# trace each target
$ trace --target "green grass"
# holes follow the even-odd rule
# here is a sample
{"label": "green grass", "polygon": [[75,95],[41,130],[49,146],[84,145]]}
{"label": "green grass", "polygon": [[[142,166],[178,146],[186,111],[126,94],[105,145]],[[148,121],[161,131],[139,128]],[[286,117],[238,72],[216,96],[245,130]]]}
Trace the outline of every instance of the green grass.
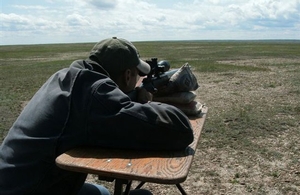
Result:
{"label": "green grass", "polygon": [[[64,67],[68,67],[73,60],[86,58],[89,50],[93,47],[94,43],[83,43],[79,44],[60,44],[38,45],[0,46],[0,106],[0,111],[6,111],[1,120],[7,125],[1,126],[0,133],[6,132],[19,112],[20,102],[29,100],[35,92],[51,74]],[[300,44],[281,42],[261,42],[239,41],[162,41],[160,42],[138,42],[134,43],[138,49],[143,59],[149,59],[156,56],[160,60],[168,60],[173,68],[177,68],[187,62],[198,72],[218,72],[222,73],[236,71],[254,71],[269,71],[265,65],[259,66],[251,66],[217,63],[223,60],[241,60],[267,58],[296,58],[299,54],[300,48]],[[299,77],[295,77],[291,82],[299,86]],[[275,87],[274,83],[268,83],[265,87]],[[299,94],[299,89],[295,88],[291,93]],[[7,115],[10,120],[5,119]],[[285,66],[290,64],[284,64]]]}
{"label": "green grass", "polygon": [[[290,193],[299,192],[300,179],[299,174],[292,177],[290,183],[280,181],[284,174],[284,170],[279,167],[270,168],[273,161],[281,161],[288,164],[288,167],[297,167],[300,159],[299,149],[300,93],[300,42],[285,41],[162,41],[158,42],[138,42],[134,43],[143,59],[148,59],[155,56],[160,60],[168,60],[173,68],[177,68],[188,62],[197,75],[200,86],[199,97],[210,108],[204,131],[202,133],[198,149],[205,152],[214,147],[219,151],[238,151],[239,156],[230,153],[229,158],[235,159],[237,163],[252,170],[256,167],[257,159],[265,159],[259,165],[261,172],[256,174],[262,178],[269,176],[280,193]],[[8,130],[19,114],[22,108],[22,102],[28,101],[45,81],[55,72],[64,67],[68,67],[73,60],[86,58],[90,49],[94,46],[93,42],[83,44],[56,44],[44,45],[0,46],[0,144]],[[236,186],[246,178],[248,183],[244,185],[246,192],[251,192],[255,194],[268,194],[269,186],[251,179],[255,174],[236,170],[231,176],[227,178],[215,169],[209,169],[201,172],[201,176],[218,182],[220,188],[213,187],[217,192],[224,186],[221,182],[226,182]],[[211,153],[206,161],[200,157],[197,161],[204,163],[212,160],[222,158],[217,154]],[[194,166],[190,173],[199,173],[200,167]],[[225,159],[221,159],[222,165],[231,164]],[[211,189],[204,188],[208,193]],[[289,174],[293,171],[289,170]]]}

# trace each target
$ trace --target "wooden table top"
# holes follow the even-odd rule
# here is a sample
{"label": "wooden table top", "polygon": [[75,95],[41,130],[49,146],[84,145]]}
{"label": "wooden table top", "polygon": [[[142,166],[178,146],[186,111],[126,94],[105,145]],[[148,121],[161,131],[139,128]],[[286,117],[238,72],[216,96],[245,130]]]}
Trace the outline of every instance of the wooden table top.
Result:
{"label": "wooden table top", "polygon": [[191,123],[194,131],[194,140],[185,151],[180,151],[133,151],[127,150],[105,149],[97,147],[85,147],[75,148],[57,157],[56,162],[57,166],[63,169],[72,171],[92,174],[96,174],[103,177],[149,182],[165,184],[177,184],[186,180],[200,136],[205,120],[208,109],[207,107],[203,107],[202,112],[198,117],[190,118]]}

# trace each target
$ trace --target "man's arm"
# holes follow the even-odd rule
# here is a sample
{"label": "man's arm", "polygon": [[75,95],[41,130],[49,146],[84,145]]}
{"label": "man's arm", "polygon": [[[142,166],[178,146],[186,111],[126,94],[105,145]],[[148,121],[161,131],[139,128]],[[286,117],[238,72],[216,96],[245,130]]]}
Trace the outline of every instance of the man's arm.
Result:
{"label": "man's arm", "polygon": [[88,143],[105,147],[120,148],[147,150],[176,150],[186,148],[193,140],[193,132],[188,118],[179,110],[173,106],[156,102],[151,102],[143,104],[140,103],[132,102],[128,96],[119,90],[115,84],[109,79],[102,80],[95,84],[95,89],[93,93],[89,111],[88,126]]}

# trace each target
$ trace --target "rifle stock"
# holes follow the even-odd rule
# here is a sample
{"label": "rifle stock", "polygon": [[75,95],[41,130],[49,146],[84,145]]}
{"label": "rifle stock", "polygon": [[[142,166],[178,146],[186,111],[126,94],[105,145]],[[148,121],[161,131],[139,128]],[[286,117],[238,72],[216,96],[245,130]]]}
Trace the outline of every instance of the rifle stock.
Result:
{"label": "rifle stock", "polygon": [[[157,58],[152,58],[151,61],[146,61],[151,67],[151,69],[150,73],[143,80],[140,86],[137,86],[145,89],[149,92],[155,94],[161,87],[166,86],[172,76],[178,69],[174,69],[170,70],[170,65],[167,61],[163,61],[157,62]],[[138,91],[134,90],[127,94],[130,97],[132,101],[136,101],[137,99],[137,92]]]}
{"label": "rifle stock", "polygon": [[174,69],[163,73],[157,76],[151,77],[153,78],[148,78],[148,77],[143,79],[143,81],[139,87],[144,88],[148,91],[152,93],[154,93],[160,88],[166,85],[169,81],[169,80],[172,76],[178,69]]}

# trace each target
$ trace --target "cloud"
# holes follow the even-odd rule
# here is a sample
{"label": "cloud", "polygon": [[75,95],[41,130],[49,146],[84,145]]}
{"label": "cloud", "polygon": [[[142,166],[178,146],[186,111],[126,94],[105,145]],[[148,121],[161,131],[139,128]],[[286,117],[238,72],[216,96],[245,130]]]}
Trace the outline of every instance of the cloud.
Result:
{"label": "cloud", "polygon": [[30,6],[26,5],[13,5],[12,7],[19,9],[26,10],[46,10],[46,7],[37,5],[32,6],[34,5],[28,5]]}
{"label": "cloud", "polygon": [[[300,1],[295,0],[287,1],[262,0],[240,1],[229,1],[223,2],[216,0],[208,0],[204,1],[196,1],[190,5],[184,5],[184,9],[191,14],[187,17],[184,18],[186,22],[192,25],[201,26],[201,28],[212,29],[219,29],[217,28],[225,29],[232,28],[241,29],[247,26],[247,30],[258,26],[267,27],[273,27],[278,28],[295,26],[295,25],[299,24],[299,7]],[[198,13],[194,10],[199,9]]]}
{"label": "cloud", "polygon": [[72,14],[67,16],[65,22],[66,20],[67,26],[73,26],[77,27],[86,26],[90,26],[91,24],[88,18],[77,13]]}
{"label": "cloud", "polygon": [[14,14],[0,14],[0,21],[2,24],[1,31],[14,31],[18,30],[20,32],[25,31],[29,31],[32,33],[37,32],[35,31],[50,30],[57,29],[60,25],[59,26],[60,22],[59,21],[55,22],[56,21],[50,21],[43,18],[39,18],[30,15],[26,16]]}
{"label": "cloud", "polygon": [[26,19],[16,14],[2,14],[1,12],[0,17],[0,21],[2,25],[1,27],[1,31],[12,31],[17,29],[23,26],[26,27],[28,25],[29,21]]}
{"label": "cloud", "polygon": [[94,6],[99,9],[108,9],[106,8],[110,9],[115,7],[117,3],[117,1],[115,0],[88,0],[85,2]]}
{"label": "cloud", "polygon": [[300,38],[300,0],[291,0],[287,1],[283,0],[207,0],[181,1],[172,1],[172,5],[166,6],[165,1],[111,0],[49,0],[38,5],[24,4],[12,5],[13,11],[6,13],[1,13],[0,16],[1,27],[0,40],[6,40],[13,32],[17,35],[30,37],[40,36],[44,35],[44,40],[54,40],[56,37],[58,41],[68,42],[73,41],[77,42],[98,41],[99,39],[114,36],[119,36],[133,40],[163,40],[186,39],[227,39],[270,38],[283,37],[278,35],[281,33],[287,38]]}

